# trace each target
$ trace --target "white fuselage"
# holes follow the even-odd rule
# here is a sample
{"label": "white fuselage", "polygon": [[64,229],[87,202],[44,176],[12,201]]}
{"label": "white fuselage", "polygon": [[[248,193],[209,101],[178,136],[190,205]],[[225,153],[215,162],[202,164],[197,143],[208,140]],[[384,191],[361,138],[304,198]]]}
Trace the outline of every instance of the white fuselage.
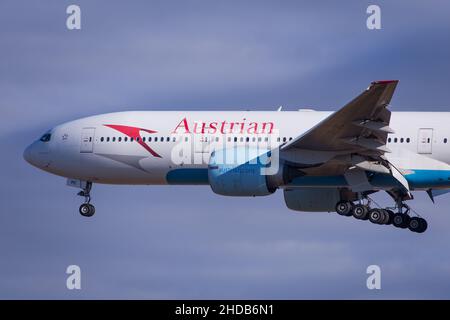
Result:
{"label": "white fuselage", "polygon": [[[48,141],[37,141],[28,147],[24,156],[30,163],[46,171],[69,178],[100,183],[119,184],[206,184],[205,175],[196,169],[207,169],[210,155],[213,150],[236,146],[256,146],[269,143],[272,149],[301,135],[327,117],[332,112],[304,111],[259,112],[255,111],[242,112],[238,111],[217,112],[213,111],[136,111],[113,113],[93,116],[69,122],[58,126],[49,131],[50,137]],[[392,152],[386,155],[392,163],[403,170],[446,170],[450,160],[450,112],[392,112],[390,127],[396,132],[389,135],[387,146]]]}

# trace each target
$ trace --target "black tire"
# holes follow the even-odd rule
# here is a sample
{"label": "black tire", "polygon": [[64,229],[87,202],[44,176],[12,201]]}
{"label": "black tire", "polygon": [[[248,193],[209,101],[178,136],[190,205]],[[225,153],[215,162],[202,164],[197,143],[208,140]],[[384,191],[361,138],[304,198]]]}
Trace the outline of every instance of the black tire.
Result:
{"label": "black tire", "polygon": [[393,221],[393,225],[398,228],[403,228],[401,229],[407,228],[410,219],[408,215],[399,213],[395,214],[394,213]]}
{"label": "black tire", "polygon": [[380,224],[385,225],[387,225],[389,221],[389,213],[384,209],[380,209],[381,213],[382,211],[383,218]]}
{"label": "black tire", "polygon": [[335,209],[338,214],[344,216],[349,216],[352,214],[353,204],[352,202],[346,201],[339,201],[336,205]]}
{"label": "black tire", "polygon": [[387,213],[388,219],[387,217],[387,222],[384,224],[389,225],[393,224],[393,219],[395,214],[392,210],[386,209],[385,208],[385,212]]}
{"label": "black tire", "polygon": [[85,203],[81,205],[79,209],[80,214],[85,217],[89,217],[93,216],[95,212],[95,208],[94,206],[90,204]]}
{"label": "black tire", "polygon": [[418,232],[417,230],[418,233],[422,233],[426,231],[428,226],[427,221],[424,219],[423,218],[419,218],[420,223],[420,227]]}
{"label": "black tire", "polygon": [[385,215],[381,209],[378,209],[374,208],[376,209],[371,209],[369,212],[369,219],[372,223],[379,224],[383,224],[383,223],[385,219]]}
{"label": "black tire", "polygon": [[367,206],[360,204],[358,204],[354,206],[352,212],[353,217],[354,217],[357,219],[363,220],[367,220],[369,210]]}
{"label": "black tire", "polygon": [[408,224],[408,229],[411,231],[415,232],[419,232],[421,228],[421,222],[419,217],[411,217]]}

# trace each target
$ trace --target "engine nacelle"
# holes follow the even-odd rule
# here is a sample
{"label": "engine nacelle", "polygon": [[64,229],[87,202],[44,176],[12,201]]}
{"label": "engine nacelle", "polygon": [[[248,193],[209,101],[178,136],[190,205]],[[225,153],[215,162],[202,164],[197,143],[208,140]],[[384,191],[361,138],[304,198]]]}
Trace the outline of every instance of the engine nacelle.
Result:
{"label": "engine nacelle", "polygon": [[213,191],[218,194],[228,196],[262,196],[269,195],[275,192],[277,186],[271,185],[267,169],[270,167],[271,151],[247,147],[235,147],[226,149],[216,150],[211,154],[208,170],[208,176],[210,185]]}
{"label": "engine nacelle", "polygon": [[284,195],[285,203],[289,209],[297,211],[314,212],[330,212],[335,211],[335,207],[338,201],[342,199],[340,190],[331,188],[301,188],[297,189],[284,189]]}

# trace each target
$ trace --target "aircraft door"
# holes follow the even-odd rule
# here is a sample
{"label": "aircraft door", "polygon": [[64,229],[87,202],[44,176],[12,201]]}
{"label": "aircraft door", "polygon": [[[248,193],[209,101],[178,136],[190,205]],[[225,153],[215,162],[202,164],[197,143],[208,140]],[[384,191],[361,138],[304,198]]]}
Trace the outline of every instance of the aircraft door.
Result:
{"label": "aircraft door", "polygon": [[94,140],[95,134],[95,128],[83,128],[81,134],[80,154],[81,153],[92,153],[93,151]]}
{"label": "aircraft door", "polygon": [[420,128],[418,134],[418,144],[417,149],[419,154],[431,154],[432,152],[433,131],[433,129],[431,128]]}

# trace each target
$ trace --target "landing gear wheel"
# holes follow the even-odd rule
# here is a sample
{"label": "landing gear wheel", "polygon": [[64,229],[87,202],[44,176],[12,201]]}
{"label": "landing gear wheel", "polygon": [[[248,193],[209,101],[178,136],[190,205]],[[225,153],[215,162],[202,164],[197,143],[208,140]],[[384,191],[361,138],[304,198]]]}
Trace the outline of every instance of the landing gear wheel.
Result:
{"label": "landing gear wheel", "polygon": [[384,224],[389,225],[393,224],[393,220],[394,216],[395,215],[393,211],[388,209],[385,209],[384,211],[387,217]]}
{"label": "landing gear wheel", "polygon": [[337,213],[340,215],[346,216],[350,216],[352,212],[353,204],[352,202],[346,201],[341,201],[337,203],[335,208]]}
{"label": "landing gear wheel", "polygon": [[421,233],[423,233],[427,228],[427,223],[425,219],[417,217],[412,217],[409,222],[408,225],[408,229],[414,232]]}
{"label": "landing gear wheel", "polygon": [[387,225],[389,221],[390,217],[389,219],[389,214],[386,209],[380,209],[381,212],[383,217],[382,222],[381,220],[380,224],[385,225]]}
{"label": "landing gear wheel", "polygon": [[376,209],[371,209],[369,212],[369,219],[372,223],[379,224],[383,224],[383,223],[385,220],[385,215],[381,209],[377,209],[375,208]]}
{"label": "landing gear wheel", "polygon": [[352,215],[357,219],[363,220],[367,220],[369,210],[367,206],[360,204],[356,204],[358,205],[355,205],[352,211]]}
{"label": "landing gear wheel", "polygon": [[426,220],[422,218],[419,218],[420,224],[421,225],[418,231],[416,232],[421,233],[422,233],[426,231],[428,225]]}
{"label": "landing gear wheel", "polygon": [[398,228],[402,228],[404,229],[408,227],[409,221],[410,219],[408,215],[400,213],[398,213],[394,215],[393,221],[393,225]]}
{"label": "landing gear wheel", "polygon": [[90,208],[90,212],[91,216],[95,214],[95,209],[94,205],[90,204],[89,203]]}
{"label": "landing gear wheel", "polygon": [[95,207],[92,205],[88,203],[85,203],[80,206],[79,211],[82,216],[89,217],[93,216],[95,212]]}
{"label": "landing gear wheel", "polygon": [[[85,185],[84,186],[80,192],[78,192],[78,195],[84,197],[84,202],[79,208],[79,212],[82,216],[86,217],[90,217],[94,215],[95,213],[95,208],[94,206],[90,204],[91,199],[90,192],[92,188],[92,182],[90,181],[85,181]],[[80,181],[80,182],[82,186],[83,181]]]}

